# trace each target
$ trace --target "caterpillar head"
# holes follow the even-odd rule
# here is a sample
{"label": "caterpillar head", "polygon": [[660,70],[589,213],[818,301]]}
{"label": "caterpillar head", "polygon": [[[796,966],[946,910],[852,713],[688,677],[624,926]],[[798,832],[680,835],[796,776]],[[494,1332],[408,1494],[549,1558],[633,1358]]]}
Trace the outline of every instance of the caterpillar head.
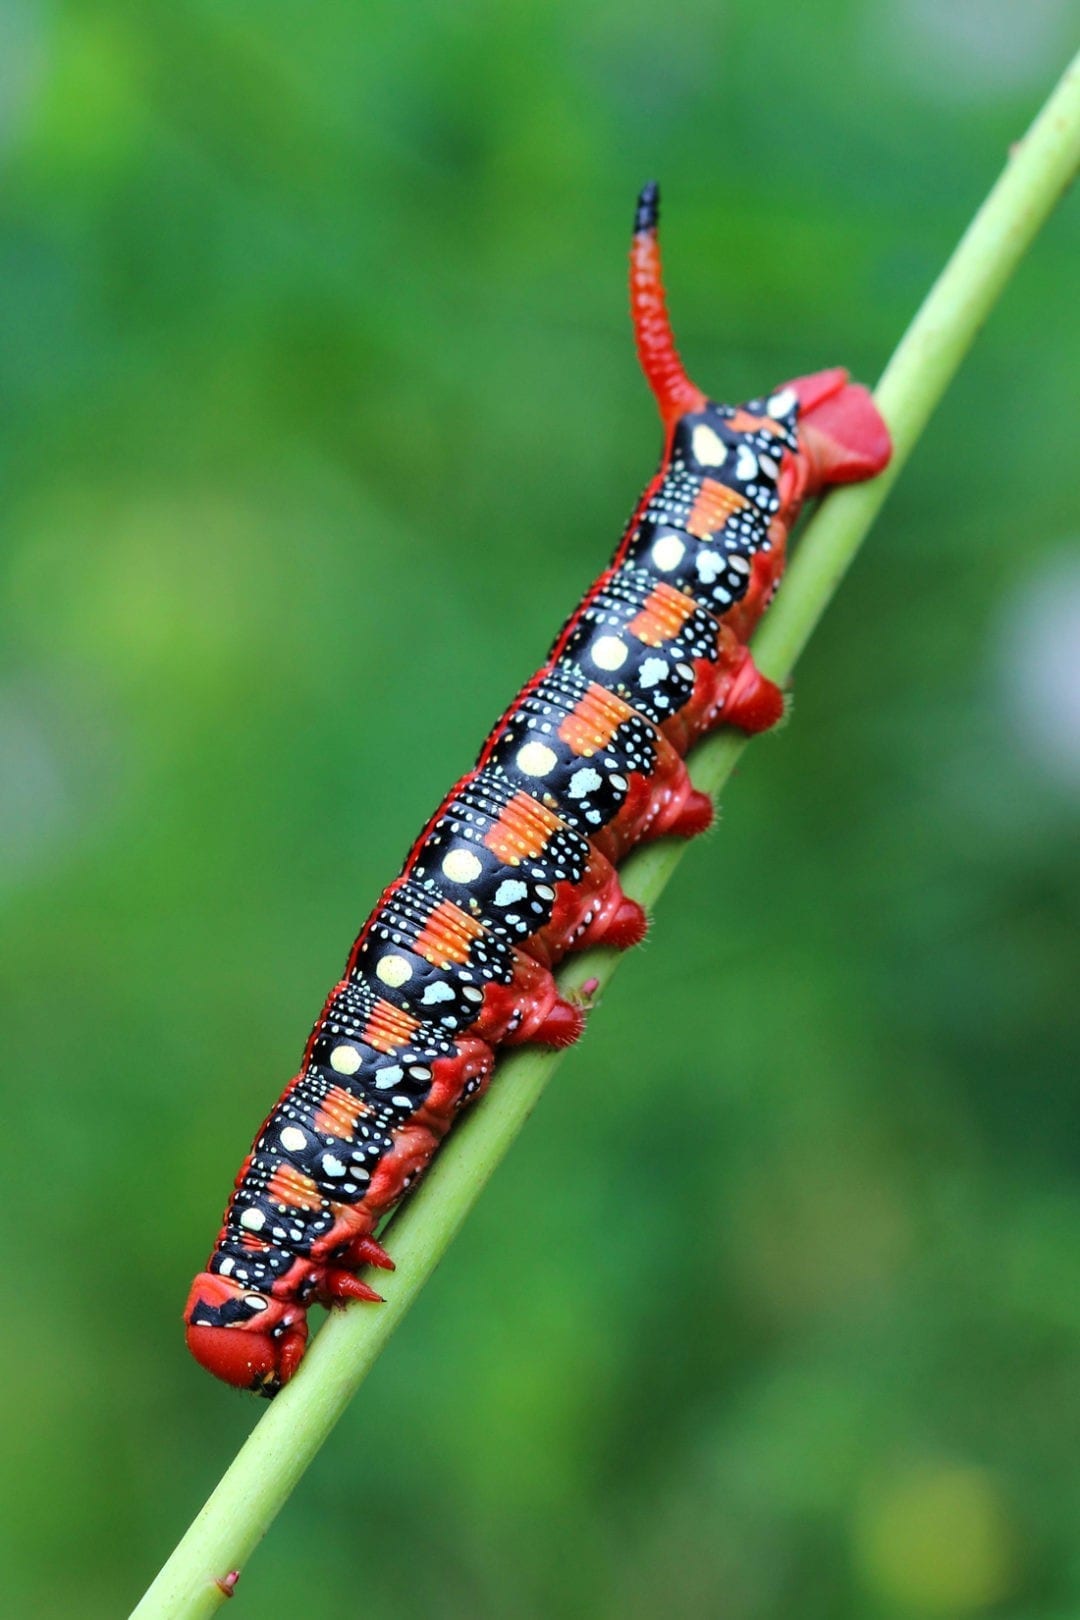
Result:
{"label": "caterpillar head", "polygon": [[195,1278],[184,1314],[188,1348],[200,1364],[226,1383],[270,1398],[291,1378],[303,1357],[307,1338],[306,1311],[294,1300],[283,1300],[245,1287],[234,1280],[212,1272],[204,1272]]}

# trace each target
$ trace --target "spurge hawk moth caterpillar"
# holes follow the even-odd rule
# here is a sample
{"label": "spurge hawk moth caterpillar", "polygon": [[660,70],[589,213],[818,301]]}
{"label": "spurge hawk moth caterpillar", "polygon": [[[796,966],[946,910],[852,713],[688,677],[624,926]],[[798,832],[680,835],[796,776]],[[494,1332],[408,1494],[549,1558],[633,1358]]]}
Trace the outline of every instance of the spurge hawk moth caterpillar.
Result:
{"label": "spurge hawk moth caterpillar", "polygon": [[890,458],[889,435],[867,392],[839,368],[797,378],[738,407],[713,402],[686,377],[669,328],[657,240],[658,190],[652,184],[639,196],[630,261],[630,294],[637,354],[659,408],[664,434],[661,465],[641,496],[613,559],[566,622],[547,659],[491,730],[475,766],[446,795],[363,928],[307,1042],[300,1068],[265,1121],[239,1173],[208,1268],[194,1280],[185,1312],[188,1345],[199,1362],[225,1381],[270,1397],[294,1374],[305,1351],[308,1304],[380,1297],[354,1270],[391,1264],[374,1230],[419,1178],[463,1107],[488,1086],[499,1045],[573,1043],[583,1028],[583,1010],[560,994],[551,970],[568,951],[600,943],[628,948],[646,933],[646,916],[620,888],[617,864],[637,843],[662,836],[690,837],[709,826],[713,803],[692,786],[683,758],[698,739],[719,725],[760,732],[782,716],[782,692],[758,671],[746,643],[783,573],[787,538],[804,500],[826,486],[874,476]]}

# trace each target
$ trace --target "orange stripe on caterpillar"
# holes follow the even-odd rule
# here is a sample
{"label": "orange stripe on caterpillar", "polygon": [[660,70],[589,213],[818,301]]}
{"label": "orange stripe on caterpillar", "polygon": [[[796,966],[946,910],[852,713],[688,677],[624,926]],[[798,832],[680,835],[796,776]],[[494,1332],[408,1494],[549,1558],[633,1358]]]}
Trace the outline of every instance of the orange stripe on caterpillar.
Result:
{"label": "orange stripe on caterpillar", "polygon": [[321,1134],[348,1141],[354,1138],[360,1119],[369,1112],[367,1105],[341,1087],[331,1086],[313,1117],[313,1128]]}
{"label": "orange stripe on caterpillar", "polygon": [[416,939],[415,946],[416,952],[435,967],[446,967],[453,963],[462,965],[468,962],[473,941],[485,933],[484,925],[470,917],[450,901],[444,901],[433,910],[425,926]]}
{"label": "orange stripe on caterpillar", "polygon": [[361,1037],[366,1044],[383,1053],[389,1053],[406,1044],[420,1026],[420,1021],[403,1009],[380,998],[375,1003]]}
{"label": "orange stripe on caterpillar", "polygon": [[652,591],[639,612],[629,623],[628,628],[641,642],[653,647],[659,647],[676,638],[679,632],[696,610],[696,603],[681,591],[662,582]]}
{"label": "orange stripe on caterpillar", "polygon": [[292,1208],[311,1210],[318,1209],[323,1202],[315,1182],[286,1161],[276,1169],[267,1186],[267,1197],[270,1201]]}
{"label": "orange stripe on caterpillar", "polygon": [[745,497],[721,483],[705,477],[702,482],[699,492],[691,508],[687,522],[688,531],[703,541],[716,534],[732,515],[747,508],[750,504]]}
{"label": "orange stripe on caterpillar", "polygon": [[590,757],[608,744],[620,726],[633,715],[634,711],[622,700],[601,686],[593,684],[559,727],[558,736],[577,754],[583,757]]}
{"label": "orange stripe on caterpillar", "polygon": [[546,848],[552,836],[562,825],[560,819],[525,793],[518,793],[510,801],[484,837],[484,846],[501,861],[510,866],[518,866],[522,860],[538,857]]}

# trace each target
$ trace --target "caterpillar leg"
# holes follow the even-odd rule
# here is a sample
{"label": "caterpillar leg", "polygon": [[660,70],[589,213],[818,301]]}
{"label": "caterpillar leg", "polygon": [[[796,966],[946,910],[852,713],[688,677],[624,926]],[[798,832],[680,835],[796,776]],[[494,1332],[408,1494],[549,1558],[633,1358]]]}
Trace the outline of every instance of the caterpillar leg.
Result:
{"label": "caterpillar leg", "polygon": [[395,1263],[385,1249],[373,1237],[365,1236],[353,1240],[342,1259],[342,1265],[355,1270],[365,1265],[372,1265],[380,1269],[391,1271],[395,1270]]}
{"label": "caterpillar leg", "polygon": [[328,1265],[321,1269],[315,1296],[324,1304],[344,1303],[353,1299],[382,1304],[384,1296],[352,1274],[356,1271],[368,1265],[389,1271],[395,1270],[395,1263],[382,1245],[371,1236],[361,1236],[353,1239],[339,1254],[336,1265]]}
{"label": "caterpillar leg", "polygon": [[327,1267],[321,1274],[316,1296],[322,1304],[329,1305],[356,1300],[378,1303],[385,1302],[382,1295],[347,1270]]}
{"label": "caterpillar leg", "polygon": [[546,965],[554,965],[569,952],[602,945],[620,949],[630,948],[644,938],[648,928],[648,918],[642,907],[624,893],[618,876],[608,858],[594,849],[591,854],[587,884],[559,884],[551,922],[528,942],[528,950]]}
{"label": "caterpillar leg", "polygon": [[691,838],[707,830],[714,818],[714,807],[710,796],[694,788],[684,761],[665,741],[665,747],[653,776],[636,780],[625,813],[630,826],[637,811],[636,842],[665,837]]}
{"label": "caterpillar leg", "polygon": [[585,1025],[581,1010],[561,995],[549,969],[523,952],[517,952],[514,979],[507,985],[490,985],[486,990],[482,1013],[473,1028],[473,1033],[493,1044],[519,1045],[529,1042],[561,1048],[570,1045],[580,1037]]}
{"label": "caterpillar leg", "polygon": [[674,819],[668,821],[663,829],[664,835],[685,838],[692,838],[706,831],[712,824],[715,812],[713,801],[709,795],[691,787]]}
{"label": "caterpillar leg", "polygon": [[596,909],[586,915],[586,919],[569,943],[569,949],[582,949],[595,945],[603,945],[618,949],[627,949],[642,942],[648,930],[648,917],[640,904],[624,894],[617,878],[613,877],[607,893],[598,898]]}
{"label": "caterpillar leg", "polygon": [[769,729],[783,717],[785,706],[784,694],[778,685],[763,675],[757,668],[751,653],[748,649],[725,697],[720,719],[750,735]]}
{"label": "caterpillar leg", "polygon": [[560,996],[542,1020],[526,1038],[534,1042],[556,1048],[564,1048],[576,1042],[584,1032],[585,1016],[582,1008]]}
{"label": "caterpillar leg", "polygon": [[579,1008],[560,995],[549,970],[530,962],[533,973],[540,983],[532,994],[514,993],[514,987],[489,989],[485,1005],[484,1015],[473,1029],[481,1038],[488,1039],[486,1025],[489,1000],[498,1008],[500,1002],[513,1007],[511,1016],[501,1018],[499,1044],[510,1046],[531,1043],[560,1048],[573,1044],[583,1032],[584,1019]]}

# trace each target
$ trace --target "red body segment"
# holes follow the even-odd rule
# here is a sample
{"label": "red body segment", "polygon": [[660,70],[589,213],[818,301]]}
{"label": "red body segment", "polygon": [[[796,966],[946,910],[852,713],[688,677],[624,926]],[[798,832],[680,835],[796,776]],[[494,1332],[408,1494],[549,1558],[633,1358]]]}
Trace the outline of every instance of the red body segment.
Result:
{"label": "red body segment", "polygon": [[269,1114],[239,1174],[209,1266],[193,1283],[185,1314],[191,1353],[224,1381],[270,1396],[294,1373],[305,1351],[307,1305],[380,1297],[353,1270],[392,1263],[371,1234],[423,1173],[461,1109],[489,1085],[498,1046],[530,1041],[564,1046],[581,1034],[584,1010],[561,996],[550,971],[568,951],[603,942],[624,949],[643,938],[648,919],[622,890],[615,866],[646,838],[695,836],[712,821],[712,804],[690,781],[683,757],[704,734],[724,723],[752,733],[776,723],[783,711],[783,694],[756,669],[746,642],[783,574],[788,534],[803,501],[829,484],[873,476],[889,460],[889,436],[867,393],[838,369],[804,377],[737,408],[711,402],[685,375],[671,336],[660,273],[655,186],[639,198],[631,263],[631,301],[638,354],[658,404],[665,432],[661,467],[644,492],[614,558],[563,628],[546,661],[495,725],[474,768],[447,795],[365,925],[308,1041],[300,1070]]}

